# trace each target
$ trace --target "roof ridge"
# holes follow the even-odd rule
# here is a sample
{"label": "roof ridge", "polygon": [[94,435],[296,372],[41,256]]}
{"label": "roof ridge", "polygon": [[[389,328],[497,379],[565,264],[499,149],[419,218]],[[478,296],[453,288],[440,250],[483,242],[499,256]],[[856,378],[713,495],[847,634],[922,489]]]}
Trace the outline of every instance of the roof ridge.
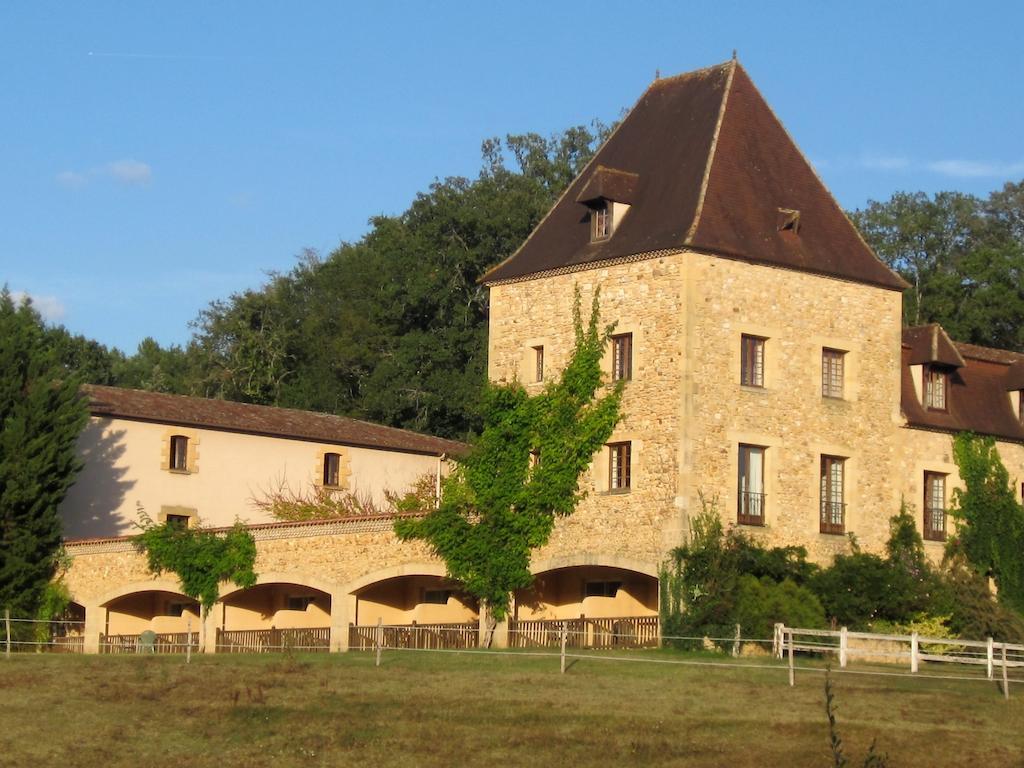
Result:
{"label": "roof ridge", "polygon": [[683,246],[690,246],[699,224],[706,196],[709,181],[718,143],[721,127],[723,122],[732,88],[733,80],[738,62],[734,59],[724,65],[717,66],[729,66],[729,74],[724,88],[718,116],[709,149],[693,219],[683,241]]}
{"label": "roof ridge", "polygon": [[645,91],[645,93],[653,87],[669,84],[704,75],[715,70],[729,67],[738,63],[734,58],[727,61],[693,70],[665,77],[658,77],[651,83]]}

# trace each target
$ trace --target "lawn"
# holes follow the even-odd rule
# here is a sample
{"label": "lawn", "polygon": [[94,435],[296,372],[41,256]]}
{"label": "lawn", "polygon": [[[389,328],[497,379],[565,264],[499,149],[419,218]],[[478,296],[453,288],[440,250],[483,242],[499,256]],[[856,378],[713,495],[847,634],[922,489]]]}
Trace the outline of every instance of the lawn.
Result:
{"label": "lawn", "polygon": [[[731,668],[579,659],[561,676],[558,659],[518,654],[386,652],[378,669],[370,653],[321,656],[222,656],[195,658],[188,666],[181,657],[21,655],[0,663],[0,766],[140,767],[145,766],[205,767],[244,766],[527,766],[544,765],[831,766],[822,674],[799,671],[796,688],[788,688],[785,669]],[[855,767],[874,737],[894,766],[1024,766],[1024,684],[1015,688],[1008,703],[992,683],[834,675],[840,734]],[[618,658],[670,661],[714,659],[649,650]]]}

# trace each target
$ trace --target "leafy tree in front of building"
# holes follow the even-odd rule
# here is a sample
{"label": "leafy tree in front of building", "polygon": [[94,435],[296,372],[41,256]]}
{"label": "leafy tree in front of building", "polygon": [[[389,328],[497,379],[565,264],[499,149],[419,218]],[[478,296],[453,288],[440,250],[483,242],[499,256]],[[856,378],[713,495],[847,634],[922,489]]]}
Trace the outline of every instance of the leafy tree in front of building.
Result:
{"label": "leafy tree in front of building", "polygon": [[56,571],[62,531],[58,509],[81,466],[75,450],[76,440],[87,419],[86,405],[79,395],[77,379],[68,376],[53,346],[48,343],[46,326],[28,301],[16,304],[5,287],[0,293],[0,607],[9,607],[15,616],[34,617],[49,580]]}
{"label": "leafy tree in front of building", "polygon": [[445,563],[450,576],[462,582],[466,591],[482,601],[492,626],[506,615],[513,592],[531,586],[530,560],[533,551],[547,542],[557,518],[571,515],[584,494],[578,481],[618,424],[624,382],[620,381],[603,391],[601,361],[612,327],[600,329],[598,300],[595,296],[588,325],[583,325],[578,290],[573,310],[576,343],[572,355],[557,379],[546,385],[542,393],[531,397],[519,383],[489,386],[484,397],[483,430],[477,443],[445,481],[439,505],[421,518],[396,520],[395,531],[402,540],[422,539]]}

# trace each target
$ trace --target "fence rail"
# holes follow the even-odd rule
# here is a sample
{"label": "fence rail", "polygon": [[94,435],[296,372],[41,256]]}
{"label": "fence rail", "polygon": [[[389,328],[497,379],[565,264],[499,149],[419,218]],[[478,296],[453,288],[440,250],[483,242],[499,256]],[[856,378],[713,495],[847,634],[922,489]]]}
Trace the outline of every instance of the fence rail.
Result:
{"label": "fence rail", "polygon": [[659,620],[657,616],[641,617],[580,618],[566,619],[521,620],[513,619],[509,620],[509,646],[515,648],[555,648],[560,646],[563,627],[566,634],[566,647],[600,649],[658,647],[659,643]]}
{"label": "fence rail", "polygon": [[182,654],[187,652],[190,646],[193,651],[199,647],[199,632],[182,632],[180,633],[161,633],[155,634],[155,639],[151,645],[139,634],[122,634],[100,635],[100,653],[107,654],[131,654],[145,652],[151,652],[159,654]]}
{"label": "fence rail", "polygon": [[298,628],[251,630],[217,630],[217,652],[232,653],[260,653],[290,650],[309,652],[328,652],[330,645],[330,627],[319,627],[317,628]]}
{"label": "fence rail", "polygon": [[478,647],[479,639],[479,622],[397,625],[350,625],[349,636],[349,650],[372,650],[377,647],[378,637],[383,647],[427,650],[434,649],[466,649]]}
{"label": "fence rail", "polygon": [[991,638],[978,640],[921,636],[916,633],[910,635],[852,632],[843,627],[838,631],[787,627],[778,623],[775,628],[774,649],[776,657],[789,657],[791,685],[793,678],[793,657],[796,652],[838,656],[840,668],[845,668],[851,659],[909,665],[910,673],[917,673],[922,663],[986,666],[986,678],[994,679],[996,670],[1000,670],[1005,684],[1008,669],[1024,667],[1024,645],[995,641]]}

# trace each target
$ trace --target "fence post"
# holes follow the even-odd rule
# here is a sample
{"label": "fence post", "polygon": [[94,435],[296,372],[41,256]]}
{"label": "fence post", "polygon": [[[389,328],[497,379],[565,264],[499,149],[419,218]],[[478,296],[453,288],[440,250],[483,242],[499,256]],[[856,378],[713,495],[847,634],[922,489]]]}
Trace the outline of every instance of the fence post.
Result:
{"label": "fence post", "polygon": [[784,624],[775,622],[773,630],[773,646],[772,653],[773,657],[781,659],[784,653],[783,642],[783,630]]}
{"label": "fence post", "polygon": [[1001,645],[1001,657],[1002,675],[1003,683],[1004,699],[1009,700],[1008,676],[1007,671],[1006,646],[1006,642],[1004,641]]}
{"label": "fence post", "polygon": [[918,671],[919,663],[919,636],[916,631],[911,634],[910,664],[911,662],[911,673],[915,675]]}
{"label": "fence post", "polygon": [[382,617],[379,617],[375,635],[376,647],[376,662],[375,666],[380,667],[381,659],[383,640],[383,628]]}
{"label": "fence post", "polygon": [[566,669],[566,656],[567,630],[565,621],[562,622],[560,643],[561,649],[561,658],[560,662],[561,666],[561,673],[564,674]]}
{"label": "fence post", "polygon": [[739,656],[739,652],[741,635],[741,625],[737,623],[735,626],[735,635],[732,652],[732,656],[735,658]]}
{"label": "fence post", "polygon": [[994,655],[994,642],[992,637],[987,637],[986,655],[987,675],[988,679],[993,679]]}
{"label": "fence post", "polygon": [[191,659],[191,620],[190,615],[187,621],[186,644],[186,663],[189,664]]}
{"label": "fence post", "polygon": [[848,628],[844,625],[840,630],[840,640],[839,657],[840,667],[844,669],[847,665],[848,655]]}
{"label": "fence post", "polygon": [[5,656],[8,660],[11,655],[11,631],[10,610],[7,606],[4,611],[5,623]]}
{"label": "fence post", "polygon": [[788,652],[789,674],[789,683],[790,687],[795,686],[794,650],[794,637],[791,627],[788,631]]}

